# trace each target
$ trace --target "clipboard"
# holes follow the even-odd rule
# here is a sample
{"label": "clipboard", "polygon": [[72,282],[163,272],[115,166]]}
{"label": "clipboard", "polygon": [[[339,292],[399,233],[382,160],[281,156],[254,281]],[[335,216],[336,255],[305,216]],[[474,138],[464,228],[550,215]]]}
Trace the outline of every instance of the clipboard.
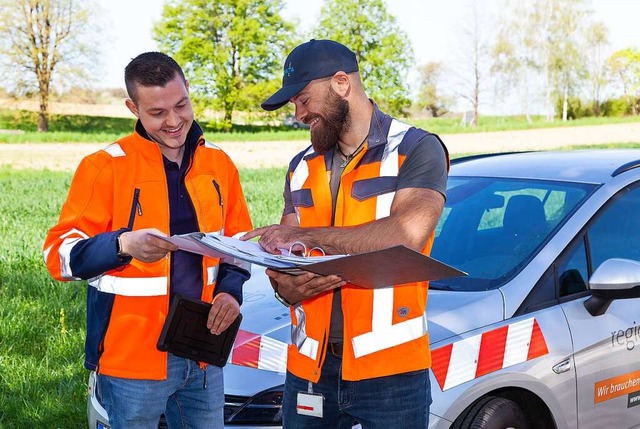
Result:
{"label": "clipboard", "polygon": [[320,275],[338,275],[344,280],[354,285],[366,288],[379,288],[409,283],[463,276],[468,274],[442,262],[402,245],[395,246],[379,250],[357,254],[320,256],[300,256],[292,254],[290,249],[289,254],[275,255],[267,252],[256,243],[249,241],[245,242],[231,237],[211,236],[201,233],[193,233],[184,235],[168,237],[156,236],[177,245],[181,249],[210,256],[218,257],[227,255],[247,262],[259,265],[284,273],[294,275],[310,272]]}
{"label": "clipboard", "polygon": [[303,266],[302,270],[321,275],[330,275],[334,274],[340,276],[343,280],[363,288],[379,288],[402,284],[440,279],[468,275],[466,273],[414,250],[402,245],[398,245],[380,250],[350,255],[343,257]]}
{"label": "clipboard", "polygon": [[207,320],[212,304],[190,299],[178,295],[174,298],[157,344],[158,350],[170,352],[177,356],[222,367],[226,364],[234,343],[242,317],[241,313],[228,328],[219,335],[212,334],[207,327]]}

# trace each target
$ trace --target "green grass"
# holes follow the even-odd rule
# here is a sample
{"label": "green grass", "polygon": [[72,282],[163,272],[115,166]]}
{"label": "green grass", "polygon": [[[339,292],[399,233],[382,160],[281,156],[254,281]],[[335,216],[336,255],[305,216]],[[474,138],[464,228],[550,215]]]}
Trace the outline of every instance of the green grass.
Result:
{"label": "green grass", "polygon": [[[72,177],[71,173],[14,169],[2,167],[0,171],[0,188],[4,190],[0,202],[0,234],[4,248],[0,255],[0,382],[0,428],[86,428],[86,381],[88,373],[83,367],[86,283],[82,282],[59,282],[51,279],[46,270],[41,255],[42,245],[46,232],[56,221]],[[278,222],[282,207],[281,198],[285,169],[241,170],[241,177],[252,218],[256,226]]]}
{"label": "green grass", "polygon": [[[37,114],[34,112],[0,109],[0,130],[9,130],[13,132],[0,132],[0,143],[54,143],[69,143],[80,142],[95,143],[112,142],[132,132],[135,122],[134,118],[117,118],[74,115],[51,115],[49,133],[36,133]],[[475,128],[460,126],[460,117],[446,118],[416,119],[408,118],[402,120],[438,134],[481,132],[569,126],[592,125],[634,122],[640,122],[640,116],[630,117],[587,118],[564,122],[557,120],[548,123],[543,116],[533,116],[531,125],[527,122],[524,116],[480,116],[479,125]],[[272,141],[305,140],[309,138],[309,130],[296,130],[280,126],[258,125],[234,125],[231,132],[220,132],[218,123],[200,120],[207,139],[214,142],[227,141]]]}
{"label": "green grass", "polygon": [[41,250],[45,232],[56,220],[64,191],[70,183],[71,174],[19,171],[3,168],[0,172],[0,184],[3,190],[3,197],[0,201],[0,235],[3,239],[3,250],[0,255],[0,321],[0,427],[26,428],[31,427],[81,427],[86,391],[82,381],[87,374],[82,370],[84,326],[84,285],[59,283],[49,277],[42,261]]}

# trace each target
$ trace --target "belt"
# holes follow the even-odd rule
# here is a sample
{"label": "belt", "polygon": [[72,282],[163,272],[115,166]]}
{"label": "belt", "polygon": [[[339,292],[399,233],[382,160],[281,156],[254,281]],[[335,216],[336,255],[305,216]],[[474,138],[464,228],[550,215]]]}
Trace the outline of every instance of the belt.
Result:
{"label": "belt", "polygon": [[343,343],[328,342],[327,352],[333,355],[338,357],[342,357],[343,353]]}

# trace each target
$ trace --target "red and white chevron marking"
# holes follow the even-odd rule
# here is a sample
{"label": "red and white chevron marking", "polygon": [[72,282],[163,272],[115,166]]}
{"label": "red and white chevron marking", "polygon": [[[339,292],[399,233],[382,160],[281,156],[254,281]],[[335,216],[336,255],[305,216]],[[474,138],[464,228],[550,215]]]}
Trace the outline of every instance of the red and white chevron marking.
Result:
{"label": "red and white chevron marking", "polygon": [[440,387],[443,391],[482,376],[544,355],[548,353],[546,342],[538,324],[534,318],[530,318],[443,346],[432,351],[432,369]]}
{"label": "red and white chevron marking", "polygon": [[251,333],[243,330],[239,330],[230,356],[228,362],[235,365],[244,366],[282,373],[286,373],[287,349],[287,344],[269,337]]}

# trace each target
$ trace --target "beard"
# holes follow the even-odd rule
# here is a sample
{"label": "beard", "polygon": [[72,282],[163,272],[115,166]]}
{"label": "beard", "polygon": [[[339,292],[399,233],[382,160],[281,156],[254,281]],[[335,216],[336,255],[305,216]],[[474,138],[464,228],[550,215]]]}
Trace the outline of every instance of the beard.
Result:
{"label": "beard", "polygon": [[325,98],[327,108],[318,116],[321,122],[311,130],[310,138],[315,151],[322,155],[336,146],[342,133],[350,127],[351,120],[348,101],[340,96],[329,86],[327,94]]}

